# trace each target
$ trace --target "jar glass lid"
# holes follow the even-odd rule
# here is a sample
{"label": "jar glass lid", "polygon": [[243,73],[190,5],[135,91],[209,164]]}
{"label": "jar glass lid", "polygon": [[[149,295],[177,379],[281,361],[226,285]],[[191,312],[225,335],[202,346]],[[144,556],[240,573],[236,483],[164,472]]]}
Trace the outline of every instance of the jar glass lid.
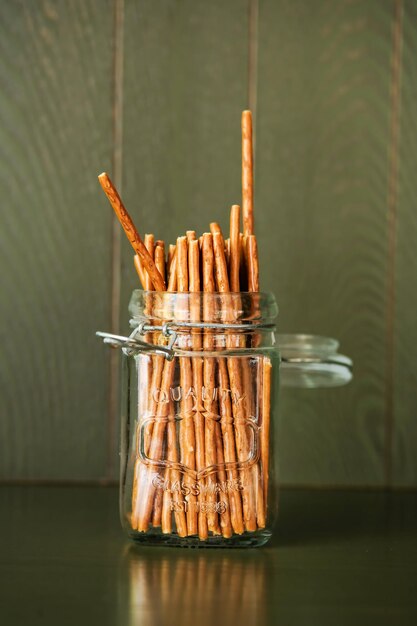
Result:
{"label": "jar glass lid", "polygon": [[339,343],[336,339],[308,334],[277,334],[276,338],[282,361],[281,366],[281,385],[289,387],[301,387],[305,388],[326,387],[333,387],[347,384],[352,378],[352,359],[338,353]]}

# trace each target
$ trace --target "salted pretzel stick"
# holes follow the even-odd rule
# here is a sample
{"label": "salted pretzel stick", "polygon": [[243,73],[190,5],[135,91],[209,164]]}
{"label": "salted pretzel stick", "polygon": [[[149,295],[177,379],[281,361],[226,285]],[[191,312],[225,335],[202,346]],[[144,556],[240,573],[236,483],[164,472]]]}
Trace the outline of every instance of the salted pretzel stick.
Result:
{"label": "salted pretzel stick", "polygon": [[128,213],[115,187],[106,173],[102,173],[98,177],[100,183],[128,238],[135,252],[139,257],[144,267],[151,277],[153,283],[156,290],[161,291],[166,290],[165,282],[156,267],[152,257],[147,250]]}
{"label": "salted pretzel stick", "polygon": [[134,266],[138,275],[143,289],[145,289],[145,270],[144,270],[139,257],[138,255],[134,255]]}
{"label": "salted pretzel stick", "polygon": [[[179,427],[180,445],[180,454],[181,464],[193,471],[196,469],[195,462],[195,436],[193,418],[193,399],[190,393],[193,383],[191,361],[189,357],[179,357],[180,373],[180,385],[182,390],[181,407],[181,418]],[[176,246],[177,266],[177,292],[188,292],[189,285],[188,268],[188,249],[186,237],[178,237]],[[196,497],[192,491],[190,475],[186,473],[183,480],[185,486],[189,488],[190,492],[187,497],[187,529],[188,535],[194,535],[198,533],[197,518],[197,504]],[[185,306],[181,303],[181,307]]]}
{"label": "salted pretzel stick", "polygon": [[[215,468],[217,463],[216,444],[215,421],[216,415],[214,397],[216,384],[215,379],[215,358],[205,356],[203,366],[205,423],[205,468]],[[213,302],[210,295],[215,291],[215,285],[213,272],[214,268],[214,258],[212,237],[211,233],[204,233],[202,243],[202,265],[203,287],[203,321],[212,322],[214,318]],[[217,502],[215,489],[216,485],[216,471],[211,471],[206,478],[207,494],[206,498],[207,506],[207,516],[208,530],[215,535],[221,534],[216,506]],[[204,333],[203,345],[205,350],[211,352],[214,348],[213,336],[209,331]]]}
{"label": "salted pretzel stick", "polygon": [[241,120],[242,140],[242,200],[243,222],[243,232],[246,237],[254,233],[253,206],[253,153],[252,130],[252,115],[250,111],[243,111]]}
{"label": "salted pretzel stick", "polygon": [[[238,458],[241,463],[246,463],[250,456],[250,445],[248,439],[246,428],[244,406],[242,400],[245,394],[242,381],[240,362],[238,357],[227,357],[230,388],[234,393],[236,399],[233,405],[233,413],[235,428],[235,435],[237,454]],[[256,505],[253,485],[251,468],[241,470],[243,479],[244,488],[241,492],[245,527],[247,531],[252,531],[256,530]],[[224,243],[223,236],[218,232],[213,233],[213,246],[215,257],[215,269],[217,290],[222,293],[230,293],[226,262],[224,254]],[[232,348],[234,340],[233,337],[229,337],[228,345]],[[229,319],[224,321],[230,321],[232,315],[228,314]]]}
{"label": "salted pretzel stick", "polygon": [[[203,411],[204,411],[202,394],[203,388],[203,360],[201,356],[196,356],[192,359],[193,381],[193,385],[196,396],[196,405],[194,415],[196,454],[195,458],[196,462],[197,482],[200,486],[198,498],[198,534],[200,540],[206,540],[208,536],[207,516],[205,510],[205,492],[206,480],[199,475],[205,467],[205,431]],[[200,322],[201,317],[200,312],[201,294],[200,275],[200,253],[198,240],[191,240],[188,245],[189,291],[191,292],[190,311],[190,321],[196,322]],[[200,352],[202,348],[202,340],[200,331],[192,332],[192,349]]]}

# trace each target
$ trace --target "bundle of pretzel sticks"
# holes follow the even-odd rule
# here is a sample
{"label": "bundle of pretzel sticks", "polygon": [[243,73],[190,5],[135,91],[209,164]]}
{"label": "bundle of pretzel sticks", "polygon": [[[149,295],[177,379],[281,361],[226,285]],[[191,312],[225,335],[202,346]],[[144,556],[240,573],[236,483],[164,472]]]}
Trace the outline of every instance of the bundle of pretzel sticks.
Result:
{"label": "bundle of pretzel sticks", "polygon": [[[176,531],[179,537],[198,536],[201,541],[217,535],[227,538],[266,527],[269,456],[270,387],[271,365],[269,358],[263,355],[255,373],[248,356],[238,356],[239,350],[257,347],[261,339],[255,332],[248,336],[228,330],[224,335],[228,356],[222,356],[212,331],[191,330],[184,340],[188,352],[171,360],[159,355],[141,355],[139,361],[139,403],[130,524],[133,530],[144,533],[160,527],[165,535]],[[222,294],[221,320],[229,326],[236,320],[237,294],[259,292],[259,275],[257,241],[253,229],[253,173],[252,120],[250,110],[242,112],[242,205],[243,233],[240,228],[241,210],[239,204],[231,207],[229,237],[225,239],[218,223],[210,223],[210,231],[199,237],[190,229],[166,249],[165,243],[148,233],[142,240],[107,173],[100,174],[99,180],[135,252],[134,264],[148,301],[146,314],[153,319],[151,291],[189,294],[189,319],[195,323],[219,320],[215,295]],[[184,392],[176,405],[169,392],[178,377],[181,390],[193,390],[193,394]],[[257,420],[259,446],[249,421],[255,416]],[[150,343],[164,340],[150,331],[144,339]],[[209,393],[217,388],[230,393]],[[255,318],[260,311],[251,312]]]}

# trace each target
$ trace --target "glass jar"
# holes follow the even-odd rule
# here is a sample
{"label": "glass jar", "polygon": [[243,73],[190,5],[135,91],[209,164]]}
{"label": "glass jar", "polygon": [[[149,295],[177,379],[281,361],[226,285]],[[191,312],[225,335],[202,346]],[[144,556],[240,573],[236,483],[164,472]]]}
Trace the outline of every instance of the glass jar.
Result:
{"label": "glass jar", "polygon": [[275,346],[274,321],[278,310],[273,294],[243,293],[236,294],[148,292],[135,290],[129,307],[133,332],[128,340],[113,337],[113,343],[123,345],[123,377],[120,506],[122,525],[135,542],[184,546],[231,547],[263,545],[270,538],[277,516],[277,489],[273,431],[280,358]]}

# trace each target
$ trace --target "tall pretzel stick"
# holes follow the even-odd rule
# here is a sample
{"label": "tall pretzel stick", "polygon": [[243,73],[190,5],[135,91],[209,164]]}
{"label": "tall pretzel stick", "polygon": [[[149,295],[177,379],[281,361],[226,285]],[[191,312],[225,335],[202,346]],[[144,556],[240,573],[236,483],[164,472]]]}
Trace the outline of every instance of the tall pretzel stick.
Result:
{"label": "tall pretzel stick", "polygon": [[156,267],[152,257],[147,250],[134,225],[115,187],[109,177],[106,173],[102,173],[98,177],[100,183],[128,238],[135,252],[139,257],[144,267],[149,274],[156,290],[162,291],[166,290],[165,282]]}
{"label": "tall pretzel stick", "polygon": [[243,111],[241,120],[242,138],[242,199],[243,221],[243,227],[244,237],[253,234],[254,230],[253,205],[253,153],[252,130],[252,115],[250,111]]}

